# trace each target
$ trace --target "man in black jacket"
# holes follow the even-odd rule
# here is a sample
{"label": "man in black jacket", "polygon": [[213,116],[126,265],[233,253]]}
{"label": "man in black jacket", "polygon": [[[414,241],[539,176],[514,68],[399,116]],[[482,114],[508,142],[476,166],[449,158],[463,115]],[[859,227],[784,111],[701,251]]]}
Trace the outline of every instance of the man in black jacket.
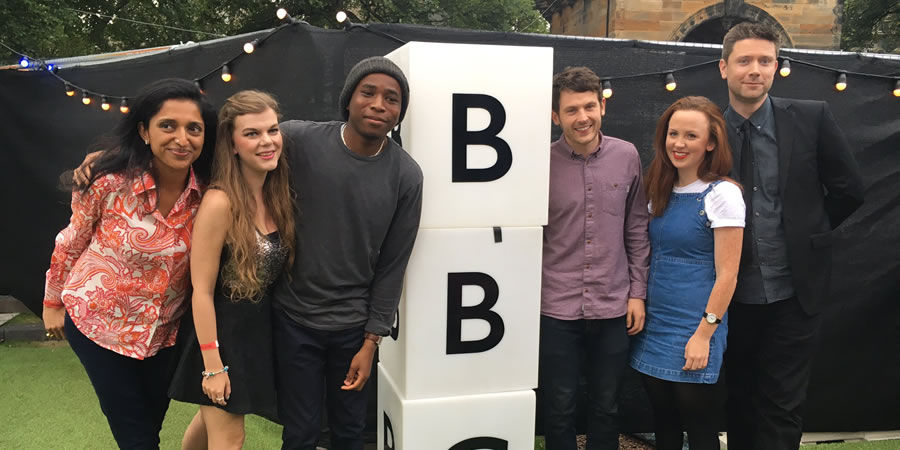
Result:
{"label": "man in black jacket", "polygon": [[863,203],[863,183],[847,141],[824,102],[776,98],[768,96],[777,66],[778,40],[774,31],[760,24],[742,23],[731,29],[724,38],[720,72],[729,89],[729,103],[725,116],[735,163],[734,174],[744,187],[747,218],[738,283],[730,309],[730,325],[726,363],[728,391],[728,443],[730,449],[798,449],[802,431],[801,409],[805,400],[821,312],[829,294],[832,232]]}

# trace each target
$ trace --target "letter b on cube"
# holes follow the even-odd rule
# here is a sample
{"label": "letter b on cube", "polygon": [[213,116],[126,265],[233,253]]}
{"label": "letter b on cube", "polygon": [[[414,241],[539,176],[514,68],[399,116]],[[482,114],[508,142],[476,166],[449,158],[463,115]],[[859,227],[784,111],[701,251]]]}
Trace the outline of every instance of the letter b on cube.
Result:
{"label": "letter b on cube", "polygon": [[380,361],[397,384],[400,394],[407,400],[532,389],[537,385],[537,375],[542,241],[542,228],[538,227],[501,229],[501,242],[495,242],[495,232],[489,228],[467,229],[421,229],[408,267],[395,332],[381,344]]}
{"label": "letter b on cube", "polygon": [[467,228],[501,226],[536,226],[546,224],[549,177],[549,158],[551,93],[553,58],[552,48],[411,42],[386,55],[404,71],[410,84],[410,103],[401,130],[403,145],[420,165],[424,175],[422,228]]}

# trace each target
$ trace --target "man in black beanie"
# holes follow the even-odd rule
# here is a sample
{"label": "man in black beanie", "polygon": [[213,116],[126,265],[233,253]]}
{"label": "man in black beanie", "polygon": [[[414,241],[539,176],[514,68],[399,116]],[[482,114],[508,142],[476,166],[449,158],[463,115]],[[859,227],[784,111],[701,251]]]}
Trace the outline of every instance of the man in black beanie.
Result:
{"label": "man in black beanie", "polygon": [[277,364],[279,417],[284,426],[283,449],[315,450],[320,429],[324,398],[326,402],[333,450],[362,450],[367,400],[366,388],[377,344],[390,332],[400,298],[404,273],[416,238],[421,211],[423,175],[417,163],[386,134],[403,120],[409,101],[409,87],[403,72],[392,62],[384,57],[371,57],[352,67],[340,96],[340,107],[346,122],[287,121],[281,124],[282,135],[286,138],[293,186],[296,191],[296,258],[288,274],[280,279],[274,290],[273,335]]}

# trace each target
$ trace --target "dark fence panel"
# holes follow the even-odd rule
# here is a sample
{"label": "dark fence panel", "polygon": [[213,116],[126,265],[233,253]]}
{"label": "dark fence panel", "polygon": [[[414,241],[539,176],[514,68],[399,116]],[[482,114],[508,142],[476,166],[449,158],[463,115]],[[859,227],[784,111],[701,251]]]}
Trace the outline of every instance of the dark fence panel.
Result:
{"label": "dark fence panel", "polygon": [[[866,203],[835,233],[833,290],[823,327],[810,390],[807,431],[900,430],[900,312],[900,145],[900,100],[890,94],[894,81],[850,76],[850,87],[841,94],[833,89],[835,74],[795,63],[790,78],[777,77],[772,93],[777,96],[828,101],[837,120],[853,146],[866,180]],[[238,59],[231,67],[235,80],[227,85],[214,76],[203,86],[216,104],[240,89],[257,88],[272,92],[282,101],[284,117],[320,120],[340,119],[337,102],[344,77],[352,65],[364,57],[388,52],[411,40],[504,45],[553,46],[556,72],[569,65],[587,65],[604,78],[667,70],[718,59],[719,49],[655,43],[469,31],[398,25],[378,25],[335,32],[298,24],[275,35],[251,55]],[[119,115],[65,96],[62,84],[44,72],[0,71],[0,196],[5,213],[0,221],[0,293],[14,295],[38,313],[54,235],[67,223],[69,195],[57,189],[59,174],[76,166],[98,135],[112,128]],[[651,139],[657,117],[676,97],[702,94],[725,106],[728,95],[715,63],[676,73],[678,88],[674,93],[664,91],[662,75],[615,81],[603,123],[604,133],[635,142],[646,165],[652,156]],[[117,62],[61,69],[59,75],[92,91],[129,96],[146,83],[162,77],[198,78],[239,52],[243,43],[263,34],[255,34],[202,43],[191,48]],[[852,55],[787,53],[791,57],[834,68],[900,77],[900,60]],[[649,420],[643,390],[633,377],[623,393],[624,426],[630,430],[646,430]]]}

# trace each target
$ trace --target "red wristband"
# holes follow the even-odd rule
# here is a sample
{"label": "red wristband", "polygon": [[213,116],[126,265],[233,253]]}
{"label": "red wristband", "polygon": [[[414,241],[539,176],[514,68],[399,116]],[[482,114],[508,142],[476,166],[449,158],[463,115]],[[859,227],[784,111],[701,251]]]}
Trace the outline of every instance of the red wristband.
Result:
{"label": "red wristband", "polygon": [[219,348],[219,344],[217,340],[213,341],[213,342],[205,344],[200,344],[200,347],[201,351],[211,350]]}

